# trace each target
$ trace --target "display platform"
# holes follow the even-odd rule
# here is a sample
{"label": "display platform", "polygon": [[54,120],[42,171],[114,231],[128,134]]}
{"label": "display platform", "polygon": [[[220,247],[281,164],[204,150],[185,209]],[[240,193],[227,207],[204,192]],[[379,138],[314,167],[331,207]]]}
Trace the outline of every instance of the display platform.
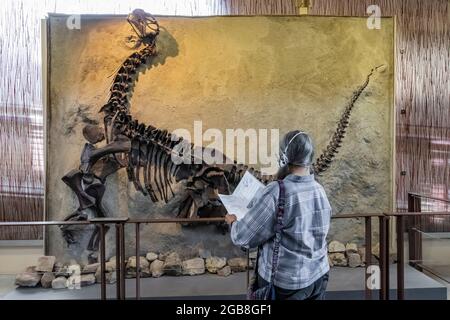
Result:
{"label": "display platform", "polygon": [[[226,278],[208,274],[209,275],[177,277],[145,278],[141,280],[141,299],[187,299],[191,300],[206,299],[245,299],[246,285],[246,272],[233,274]],[[331,271],[326,297],[329,300],[357,300],[364,299],[364,268],[350,269],[352,268],[334,267]],[[4,294],[1,298],[12,300],[20,299],[29,300],[90,299],[98,299],[100,295],[100,285],[96,284],[79,290],[58,290],[38,288],[18,288]],[[405,299],[434,300],[447,300],[447,287],[409,266],[405,266]],[[390,269],[390,275],[391,288],[390,295],[391,299],[396,299],[396,277],[395,264]],[[126,279],[126,296],[130,299],[135,298],[135,279]],[[115,298],[116,290],[115,285],[107,285],[107,298]],[[378,292],[374,291],[374,299],[378,298]]]}

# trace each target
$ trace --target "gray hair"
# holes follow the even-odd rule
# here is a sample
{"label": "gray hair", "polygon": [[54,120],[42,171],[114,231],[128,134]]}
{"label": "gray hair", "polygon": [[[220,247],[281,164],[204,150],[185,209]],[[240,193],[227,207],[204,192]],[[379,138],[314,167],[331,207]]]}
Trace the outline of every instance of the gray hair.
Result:
{"label": "gray hair", "polygon": [[280,146],[280,156],[284,161],[284,165],[293,165],[305,167],[311,166],[313,161],[314,155],[314,148],[312,140],[310,136],[306,133],[302,131],[298,130],[294,130],[287,133],[281,141]]}

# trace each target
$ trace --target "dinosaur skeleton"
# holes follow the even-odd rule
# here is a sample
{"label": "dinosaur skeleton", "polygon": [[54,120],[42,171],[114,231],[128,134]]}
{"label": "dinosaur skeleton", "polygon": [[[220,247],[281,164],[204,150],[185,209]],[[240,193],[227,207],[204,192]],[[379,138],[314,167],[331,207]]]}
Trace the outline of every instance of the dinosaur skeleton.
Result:
{"label": "dinosaur skeleton", "polygon": [[[160,29],[157,20],[151,15],[137,8],[126,18],[138,38],[136,48],[144,44],[143,48],[131,54],[122,64],[115,75],[110,91],[109,99],[99,111],[104,114],[104,128],[89,123],[83,130],[83,134],[87,141],[81,155],[80,167],[67,173],[62,179],[74,192],[78,198],[79,206],[77,210],[66,218],[66,220],[87,220],[86,209],[90,208],[97,217],[105,217],[106,213],[101,204],[105,188],[106,177],[116,172],[122,168],[126,168],[129,180],[133,183],[135,188],[155,202],[167,202],[175,195],[173,187],[177,182],[184,181],[186,191],[178,209],[177,217],[196,219],[200,217],[222,216],[226,213],[218,198],[217,193],[230,193],[230,189],[237,185],[244,173],[248,170],[265,184],[275,179],[275,176],[265,176],[259,171],[242,164],[210,165],[192,157],[190,164],[183,163],[177,164],[173,162],[173,155],[181,156],[180,150],[187,147],[194,151],[194,145],[164,130],[139,122],[130,115],[130,95],[141,68],[145,68],[152,59],[157,56],[156,45]],[[313,172],[318,175],[327,170],[338,152],[344,138],[352,110],[356,102],[369,83],[370,77],[378,67],[372,70],[364,82],[353,94],[342,115],[331,141],[312,167]],[[99,240],[97,227],[89,240],[88,250],[97,251]],[[63,235],[68,244],[76,242],[72,228],[62,227]],[[103,140],[107,140],[104,147],[94,146]],[[224,231],[224,224],[217,225]]]}

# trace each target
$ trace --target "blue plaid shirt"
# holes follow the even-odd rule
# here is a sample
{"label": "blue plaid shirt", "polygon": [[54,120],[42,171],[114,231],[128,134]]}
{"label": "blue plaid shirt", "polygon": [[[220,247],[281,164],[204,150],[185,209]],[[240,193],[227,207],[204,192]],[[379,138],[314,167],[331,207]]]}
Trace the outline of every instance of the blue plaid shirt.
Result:
{"label": "blue plaid shirt", "polygon": [[[314,179],[314,175],[304,176],[288,175],[284,180],[286,192],[286,199],[277,272],[275,274],[274,285],[284,289],[296,290],[307,287],[329,271],[326,237],[330,226],[331,208],[323,187]],[[231,233],[231,239],[235,245],[252,248],[262,245],[259,259],[258,270],[259,274],[264,280],[269,281],[272,267],[272,255],[273,249],[279,188],[278,183],[275,181],[266,186],[253,205],[245,216],[232,224]]]}

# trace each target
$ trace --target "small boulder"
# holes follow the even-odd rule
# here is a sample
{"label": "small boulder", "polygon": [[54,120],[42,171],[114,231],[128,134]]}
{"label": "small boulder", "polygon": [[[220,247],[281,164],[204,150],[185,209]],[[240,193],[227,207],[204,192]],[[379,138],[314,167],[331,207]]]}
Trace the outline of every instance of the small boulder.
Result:
{"label": "small boulder", "polygon": [[[136,260],[137,262],[136,256],[133,256],[129,258],[127,263],[126,265],[126,269],[132,271],[136,272]],[[146,269],[149,267],[149,263],[147,259],[144,257],[139,257],[140,264],[140,268],[141,270]]]}
{"label": "small boulder", "polygon": [[236,257],[238,258],[233,258],[228,260],[227,263],[230,267],[232,272],[242,272],[247,270],[247,259],[245,259],[240,257]]}
{"label": "small boulder", "polygon": [[82,274],[95,273],[100,266],[100,263],[95,263],[91,264],[85,265],[82,271]]}
{"label": "small boulder", "polygon": [[186,260],[182,262],[183,274],[186,275],[196,275],[205,273],[205,264],[204,259],[200,258],[195,258],[187,260]]}
{"label": "small boulder", "polygon": [[348,262],[347,259],[343,253],[332,253],[330,254],[329,255],[330,260],[331,259],[333,266],[347,266]]}
{"label": "small boulder", "polygon": [[148,252],[146,255],[146,259],[150,262],[152,262],[157,259],[158,259],[158,255],[156,253],[152,252]]}
{"label": "small boulder", "polygon": [[70,275],[68,271],[68,266],[65,266],[61,265],[57,267],[56,266],[54,272],[55,278],[61,277],[65,277],[70,276]]}
{"label": "small boulder", "polygon": [[345,247],[345,250],[347,254],[350,253],[356,253],[358,252],[358,248],[356,244],[354,243],[347,243]]}
{"label": "small boulder", "polygon": [[332,260],[331,259],[331,258],[328,254],[328,262],[330,267],[332,267],[334,265]]}
{"label": "small boulder", "polygon": [[352,268],[358,267],[361,266],[362,263],[360,255],[357,253],[349,253],[347,256],[348,262],[348,266]]}
{"label": "small boulder", "polygon": [[231,275],[232,271],[230,267],[231,266],[226,266],[222,268],[217,271],[217,275],[220,276],[226,277],[230,275]]}
{"label": "small boulder", "polygon": [[36,267],[36,271],[41,272],[52,272],[56,259],[56,257],[54,256],[41,256],[40,258],[39,256],[38,262]]}
{"label": "small boulder", "polygon": [[150,272],[153,278],[154,277],[159,277],[163,275],[164,273],[164,268],[163,270],[164,265],[164,262],[160,260],[156,259],[158,260],[154,260],[150,265]]}
{"label": "small boulder", "polygon": [[115,272],[116,270],[116,261],[109,261],[105,263],[105,268],[107,272]]}
{"label": "small boulder", "polygon": [[177,276],[182,274],[182,262],[179,256],[176,252],[174,252],[165,257],[164,263],[163,270],[165,274],[173,276]]}
{"label": "small boulder", "polygon": [[334,240],[330,242],[328,246],[328,252],[331,253],[344,253],[346,248],[344,244],[338,241]]}
{"label": "small boulder", "polygon": [[43,288],[48,288],[52,287],[52,282],[55,278],[54,274],[51,272],[47,272],[43,274],[40,281]]}
{"label": "small boulder", "polygon": [[96,283],[96,279],[95,275],[91,273],[92,274],[87,274],[81,275],[80,279],[80,283],[81,287],[92,285]]}
{"label": "small boulder", "polygon": [[26,268],[25,272],[28,273],[34,273],[38,272],[36,270],[36,266],[30,266]]}
{"label": "small boulder", "polygon": [[35,272],[26,272],[18,274],[17,273],[15,280],[15,284],[21,287],[34,287],[38,285],[41,279],[41,275]]}
{"label": "small boulder", "polygon": [[[107,284],[112,284],[116,282],[116,272],[105,272],[105,280]],[[101,283],[101,272],[100,268],[96,271],[95,275],[96,281],[97,283]]]}
{"label": "small boulder", "polygon": [[52,281],[51,286],[54,289],[65,289],[67,286],[67,280],[66,278],[61,276],[56,278]]}
{"label": "small boulder", "polygon": [[165,261],[168,255],[169,256],[171,254],[170,252],[168,253],[159,253],[158,256],[158,260],[163,261]]}
{"label": "small boulder", "polygon": [[67,267],[67,272],[69,276],[77,275],[81,275],[81,266],[78,264],[72,264]]}
{"label": "small boulder", "polygon": [[226,265],[226,258],[217,257],[213,256],[214,257],[207,258],[206,261],[206,269],[211,273],[217,273],[218,270],[222,268]]}

